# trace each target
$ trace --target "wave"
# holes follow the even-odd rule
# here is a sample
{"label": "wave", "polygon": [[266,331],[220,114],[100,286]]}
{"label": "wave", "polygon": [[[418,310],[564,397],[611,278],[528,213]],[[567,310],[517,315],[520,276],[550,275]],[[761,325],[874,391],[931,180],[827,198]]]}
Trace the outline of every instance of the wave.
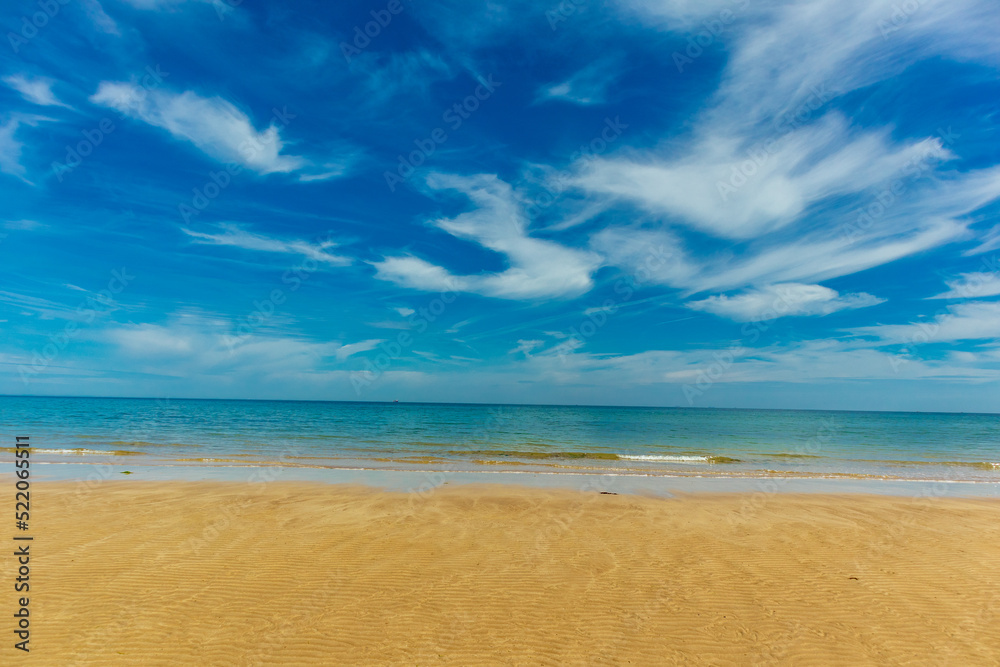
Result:
{"label": "wave", "polygon": [[680,455],[620,455],[620,458],[626,460],[651,461],[669,461],[692,462],[708,462],[710,457],[706,456]]}
{"label": "wave", "polygon": [[649,461],[670,462],[696,462],[713,464],[732,463],[740,463],[740,459],[724,456],[698,455],[618,455],[621,460]]}
{"label": "wave", "polygon": [[568,459],[572,460],[581,459],[616,461],[633,461],[703,463],[713,464],[726,463],[738,463],[739,459],[723,456],[699,455],[629,455],[604,452],[541,452],[506,450],[479,450],[477,451],[452,451],[447,453],[452,455],[477,456],[486,456],[521,459]]}
{"label": "wave", "polygon": [[138,440],[131,441],[125,440],[116,440],[106,443],[113,446],[118,445],[123,445],[145,447],[199,447],[202,445],[187,443],[175,443],[153,442]]}

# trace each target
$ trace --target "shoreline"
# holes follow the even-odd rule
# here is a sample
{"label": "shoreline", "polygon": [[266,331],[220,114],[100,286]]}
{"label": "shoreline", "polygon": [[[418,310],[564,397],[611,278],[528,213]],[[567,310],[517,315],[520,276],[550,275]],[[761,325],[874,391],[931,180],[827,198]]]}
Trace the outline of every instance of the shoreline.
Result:
{"label": "shoreline", "polygon": [[446,484],[494,484],[543,488],[598,489],[621,493],[670,496],[674,493],[750,493],[779,494],[792,493],[867,494],[896,496],[1000,498],[1000,482],[960,479],[897,479],[878,476],[802,474],[793,472],[764,475],[741,474],[737,472],[708,475],[695,471],[690,473],[631,471],[608,469],[571,470],[494,469],[488,470],[453,469],[439,466],[406,468],[351,466],[322,466],[263,461],[252,463],[213,465],[202,462],[178,464],[144,464],[132,457],[109,457],[103,460],[54,462],[33,460],[36,478],[49,483],[88,480],[95,482],[122,478],[125,472],[130,481],[222,482],[243,483],[263,480],[327,484],[358,484],[393,491],[424,491]]}
{"label": "shoreline", "polygon": [[300,664],[607,664],[829,662],[880,665],[932,654],[958,665],[1000,662],[1000,598],[993,579],[1000,566],[1000,502],[994,499],[910,498],[874,495],[777,493],[756,502],[746,493],[680,494],[667,498],[494,484],[448,484],[425,494],[392,492],[368,486],[286,481],[247,483],[162,481],[122,478],[86,484],[33,481],[33,556],[32,661],[40,664],[179,663]]}

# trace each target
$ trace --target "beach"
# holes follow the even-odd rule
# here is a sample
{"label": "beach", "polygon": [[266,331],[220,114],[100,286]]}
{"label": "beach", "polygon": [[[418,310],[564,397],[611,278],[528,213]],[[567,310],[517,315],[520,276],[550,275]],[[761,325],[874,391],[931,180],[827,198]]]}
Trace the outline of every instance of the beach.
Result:
{"label": "beach", "polygon": [[[390,492],[370,487],[285,481],[261,483],[121,480],[96,483],[38,482],[32,487],[31,654],[12,659],[40,665],[107,664],[369,665],[934,664],[975,665],[1000,663],[1000,504],[997,500],[838,494],[680,494],[669,498],[502,485],[445,485],[424,493]],[[16,576],[11,558],[3,560],[5,582]],[[11,619],[11,596],[4,596],[5,616]]]}

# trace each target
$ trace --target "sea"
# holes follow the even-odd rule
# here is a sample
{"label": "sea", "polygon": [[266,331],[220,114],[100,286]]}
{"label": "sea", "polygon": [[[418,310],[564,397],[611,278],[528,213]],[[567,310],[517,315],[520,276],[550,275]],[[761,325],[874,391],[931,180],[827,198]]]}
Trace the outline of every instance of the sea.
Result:
{"label": "sea", "polygon": [[0,445],[11,453],[17,435],[31,438],[33,471],[43,479],[94,479],[129,475],[151,479],[263,479],[362,482],[413,489],[463,481],[532,482],[578,486],[586,479],[589,488],[626,488],[666,492],[671,489],[727,491],[762,489],[831,491],[948,488],[937,495],[1000,495],[1000,414],[519,405],[105,398],[0,396]]}

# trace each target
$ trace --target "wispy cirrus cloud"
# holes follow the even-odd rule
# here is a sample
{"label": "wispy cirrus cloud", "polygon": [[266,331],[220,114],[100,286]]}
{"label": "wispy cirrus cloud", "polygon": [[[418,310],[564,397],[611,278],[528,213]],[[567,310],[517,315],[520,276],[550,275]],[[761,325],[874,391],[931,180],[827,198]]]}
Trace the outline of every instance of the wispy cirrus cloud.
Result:
{"label": "wispy cirrus cloud", "polygon": [[829,340],[805,340],[785,345],[771,345],[753,349],[697,347],[683,350],[653,349],[631,354],[600,354],[583,351],[582,346],[559,346],[525,356],[521,363],[537,378],[559,385],[572,385],[582,382],[595,382],[605,387],[672,386],[680,397],[682,384],[695,383],[722,355],[727,361],[725,371],[715,380],[719,384],[740,384],[770,382],[813,383],[817,381],[912,379],[946,378],[953,381],[974,382],[1000,378],[1000,367],[984,368],[969,360],[926,361],[915,359],[906,364],[893,364],[896,354],[851,341]]}
{"label": "wispy cirrus cloud", "polygon": [[960,274],[957,278],[946,281],[949,291],[927,298],[931,299],[960,299],[979,298],[1000,295],[1000,276],[994,272],[973,272]]}
{"label": "wispy cirrus cloud", "polygon": [[210,157],[221,162],[235,163],[261,174],[298,172],[309,166],[310,162],[304,157],[284,154],[285,143],[281,136],[281,119],[272,121],[266,129],[258,131],[246,113],[220,96],[204,97],[190,90],[179,93],[159,89],[146,91],[131,83],[103,81],[89,100],[95,104],[116,109],[126,115],[167,131],[175,138],[188,142]]}
{"label": "wispy cirrus cloud", "polygon": [[452,79],[459,71],[439,55],[425,50],[418,50],[410,52],[384,54],[370,51],[365,52],[351,60],[351,68],[363,77],[365,104],[369,106],[381,107],[403,92],[423,91],[428,92],[431,85],[438,81]]}
{"label": "wispy cirrus cloud", "polygon": [[116,21],[109,16],[105,11],[99,0],[80,0],[80,4],[84,12],[93,24],[100,32],[111,35],[120,36],[121,31]]}
{"label": "wispy cirrus cloud", "polygon": [[52,90],[55,80],[45,77],[34,77],[30,78],[22,74],[15,74],[3,78],[4,83],[16,90],[28,101],[41,106],[56,106],[68,108],[73,108],[58,99]]}
{"label": "wispy cirrus cloud", "polygon": [[23,141],[17,137],[22,126],[34,127],[43,122],[54,122],[53,118],[29,114],[12,114],[6,122],[0,125],[0,171],[18,178],[30,185],[34,185],[33,181],[29,180],[26,167],[21,162],[23,150],[25,145]]}
{"label": "wispy cirrus cloud", "polygon": [[608,91],[620,74],[622,65],[620,58],[602,58],[582,68],[565,80],[544,85],[536,92],[536,102],[553,101],[563,101],[584,106],[603,104],[608,101]]}
{"label": "wispy cirrus cloud", "polygon": [[26,219],[22,219],[18,220],[8,220],[2,223],[2,227],[9,230],[32,231],[45,228],[47,225],[36,220]]}
{"label": "wispy cirrus cloud", "polygon": [[327,250],[338,246],[337,242],[325,240],[315,243],[299,239],[286,240],[247,231],[236,225],[225,223],[217,226],[220,232],[216,233],[204,232],[183,228],[183,232],[193,239],[195,243],[233,247],[249,251],[298,255],[331,266],[346,266],[352,262],[351,258],[331,253]]}
{"label": "wispy cirrus cloud", "polygon": [[824,316],[841,310],[862,308],[876,305],[886,301],[867,293],[840,294],[835,290],[819,285],[795,283],[785,283],[744,291],[734,295],[714,295],[703,300],[688,302],[686,307],[742,322],[788,316]]}
{"label": "wispy cirrus cloud", "polygon": [[269,376],[321,372],[327,362],[342,361],[354,355],[372,349],[380,340],[364,340],[353,343],[319,342],[296,336],[258,333],[235,337],[230,335],[228,324],[224,320],[180,314],[170,318],[167,323],[119,324],[88,332],[88,339],[112,346],[118,354],[142,372],[177,377],[200,377],[230,371],[242,376]]}
{"label": "wispy cirrus cloud", "polygon": [[461,176],[433,174],[426,180],[431,191],[456,191],[466,196],[476,208],[452,218],[432,219],[428,224],[461,239],[477,244],[505,256],[510,266],[506,271],[476,275],[455,275],[445,268],[414,256],[391,256],[375,262],[376,277],[406,287],[428,291],[460,291],[507,299],[545,299],[570,297],[585,293],[593,284],[591,275],[601,266],[601,258],[592,252],[570,248],[551,241],[531,237],[528,232],[526,216],[510,185],[493,175]]}
{"label": "wispy cirrus cloud", "polygon": [[743,137],[714,133],[696,140],[689,154],[676,158],[636,160],[625,158],[610,158],[587,161],[572,182],[587,191],[629,201],[652,214],[667,218],[720,238],[747,239],[771,232],[796,222],[811,204],[832,196],[856,194],[898,174],[919,159],[942,160],[950,156],[936,138],[891,148],[884,133],[852,132],[843,116],[832,113],[817,122],[774,139],[768,146],[748,151]]}
{"label": "wispy cirrus cloud", "polygon": [[670,229],[638,229],[627,227],[609,227],[593,236],[592,247],[606,256],[610,263],[636,270],[648,253],[646,248],[652,244],[671,248],[673,255],[670,261],[650,272],[652,281],[695,292],[788,282],[819,282],[869,269],[949,243],[969,238],[969,215],[1000,197],[1000,168],[995,168],[930,177],[881,212],[876,220],[858,215],[876,197],[862,198],[847,209],[834,207],[786,229],[756,238],[737,255],[722,253],[715,255],[695,254],[685,246],[683,237]]}
{"label": "wispy cirrus cloud", "polygon": [[[670,266],[660,267],[660,283],[698,291],[787,282],[815,282],[863,270],[971,236],[966,217],[1000,197],[1000,172],[995,168],[958,172],[941,171],[957,154],[938,137],[894,138],[890,127],[862,128],[833,107],[849,93],[899,74],[917,61],[942,55],[996,66],[1000,49],[986,24],[992,6],[981,0],[924,4],[900,26],[887,22],[893,15],[893,2],[814,0],[798,3],[690,2],[622,0],[624,10],[667,32],[694,30],[723,11],[739,11],[722,32],[711,37],[712,47],[730,54],[717,89],[692,123],[690,131],[664,142],[662,147],[639,149],[580,161],[568,174],[569,181],[595,201],[608,200],[638,209],[662,228],[636,232],[648,240],[673,241],[676,252]],[[596,235],[592,247],[628,268],[642,252],[630,238],[635,228],[609,228]],[[734,257],[720,251],[718,261],[709,254],[686,251],[676,229],[745,244]],[[858,226],[858,211],[873,202],[894,179],[903,181],[904,192],[874,220]],[[879,31],[880,23],[892,26],[891,35]]]}
{"label": "wispy cirrus cloud", "polygon": [[945,312],[941,312],[928,320],[898,325],[880,325],[852,328],[851,332],[857,335],[875,337],[882,341],[902,343],[951,341],[985,339],[1000,339],[1000,302],[990,302],[972,301],[948,306]]}

